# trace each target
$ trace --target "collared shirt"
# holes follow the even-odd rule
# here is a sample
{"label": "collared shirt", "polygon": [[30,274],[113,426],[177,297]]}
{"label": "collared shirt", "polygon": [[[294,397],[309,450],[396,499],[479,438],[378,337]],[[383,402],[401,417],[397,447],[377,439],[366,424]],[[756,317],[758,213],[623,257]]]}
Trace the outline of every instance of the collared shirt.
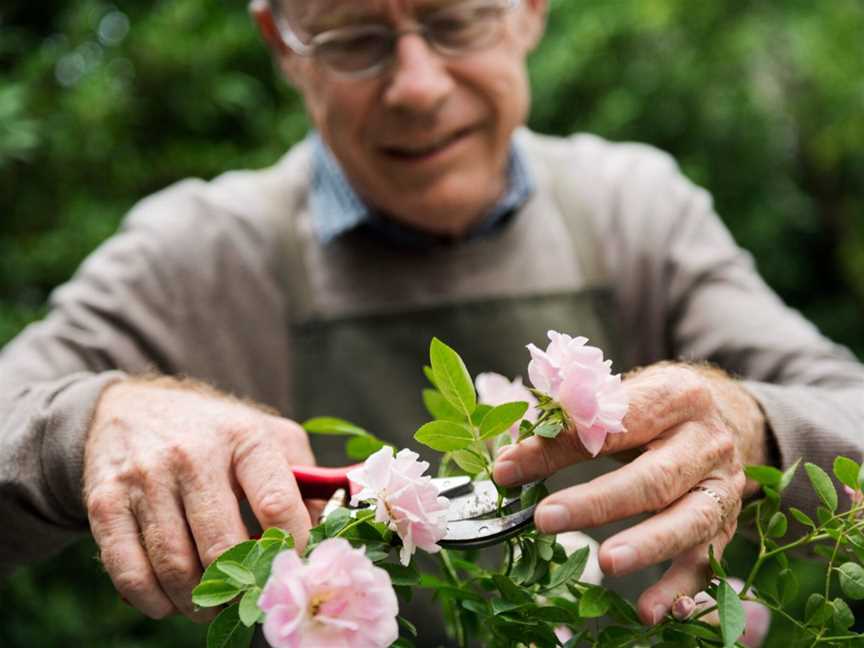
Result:
{"label": "collared shirt", "polygon": [[[367,206],[352,187],[336,159],[319,134],[315,132],[310,135],[313,153],[313,169],[310,201],[313,226],[320,241],[325,244],[347,232],[361,226],[397,244],[426,246],[440,242],[442,238],[389,219]],[[513,212],[525,203],[534,191],[534,181],[522,152],[514,141],[509,154],[507,188],[504,194],[480,222],[471,228],[466,237],[468,239],[486,236],[503,224]]]}

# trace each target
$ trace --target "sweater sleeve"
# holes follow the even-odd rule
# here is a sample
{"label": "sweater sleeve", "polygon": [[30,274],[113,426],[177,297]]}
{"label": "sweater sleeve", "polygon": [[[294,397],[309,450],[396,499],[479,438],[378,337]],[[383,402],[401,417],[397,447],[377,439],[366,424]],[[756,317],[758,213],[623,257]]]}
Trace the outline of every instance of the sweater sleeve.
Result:
{"label": "sweater sleeve", "polygon": [[47,318],[28,327],[0,352],[0,520],[0,573],[22,562],[41,559],[89,530],[81,493],[85,438],[98,399],[106,386],[133,373],[181,374],[209,382],[218,388],[281,408],[286,393],[283,297],[271,263],[275,247],[265,233],[212,197],[225,193],[225,183],[215,187],[198,181],[186,181],[142,202],[128,217],[120,231],[91,255],[68,283],[53,292]]}
{"label": "sweater sleeve", "polygon": [[[610,187],[617,186],[614,212],[606,223],[607,256],[615,261],[612,266],[621,307],[623,332],[634,343],[631,364],[646,364],[669,358],[712,362],[739,376],[763,409],[778,452],[779,467],[786,468],[800,458],[820,465],[830,474],[834,458],[841,453],[860,461],[864,452],[864,369],[851,352],[827,339],[812,324],[782,302],[760,277],[749,254],[738,247],[718,216],[707,193],[691,184],[668,157],[646,147],[627,145],[608,166],[606,179]],[[817,503],[802,470],[788,490],[787,503],[812,511]]]}

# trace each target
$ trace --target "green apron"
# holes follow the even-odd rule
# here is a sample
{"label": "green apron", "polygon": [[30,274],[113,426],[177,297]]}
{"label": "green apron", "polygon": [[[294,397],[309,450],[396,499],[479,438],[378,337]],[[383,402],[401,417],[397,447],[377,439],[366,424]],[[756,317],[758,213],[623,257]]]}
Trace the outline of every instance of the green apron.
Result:
{"label": "green apron", "polygon": [[[293,417],[300,422],[314,416],[336,416],[360,425],[399,448],[408,447],[433,460],[435,453],[412,440],[415,430],[430,418],[421,401],[421,390],[428,385],[422,371],[433,335],[459,351],[472,375],[487,371],[527,378],[529,341],[545,349],[548,329],[584,336],[614,359],[620,357],[615,331],[615,310],[591,229],[566,185],[555,181],[556,171],[534,152],[530,157],[537,193],[502,231],[484,239],[426,249],[398,247],[358,229],[324,246],[314,237],[307,210],[300,210],[289,246],[289,261],[286,280],[292,318],[290,323],[293,369]],[[418,646],[448,645],[437,605],[420,593],[402,613],[419,627]],[[617,466],[612,460],[600,459],[564,471],[549,482],[552,489],[588,480]],[[311,439],[317,459],[321,465],[344,465],[343,444],[330,436]],[[657,570],[618,583],[606,582],[631,597],[657,578]],[[589,532],[600,541],[623,526],[619,524]]]}

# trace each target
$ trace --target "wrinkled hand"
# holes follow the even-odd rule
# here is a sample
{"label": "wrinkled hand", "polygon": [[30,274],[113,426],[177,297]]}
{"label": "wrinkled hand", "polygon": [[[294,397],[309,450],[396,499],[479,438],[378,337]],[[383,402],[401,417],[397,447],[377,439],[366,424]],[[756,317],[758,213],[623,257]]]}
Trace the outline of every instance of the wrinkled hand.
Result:
{"label": "wrinkled hand", "polygon": [[101,560],[121,596],[149,617],[161,618],[179,611],[196,622],[208,621],[213,612],[194,610],[190,593],[201,577],[202,569],[231,546],[249,538],[237,502],[245,496],[262,528],[280,527],[292,533],[300,546],[305,545],[311,521],[289,467],[293,464],[314,465],[306,433],[297,424],[222,395],[206,387],[164,379],[156,381],[132,381],[117,383],[106,389],[100,400],[85,444],[84,495],[92,533],[100,549]]}
{"label": "wrinkled hand", "polygon": [[[703,589],[709,576],[708,547],[713,544],[718,559],[734,533],[743,495],[757,490],[756,483],[747,483],[742,466],[766,462],[765,420],[755,400],[735,381],[717,369],[662,362],[624,379],[631,401],[624,423],[627,432],[607,436],[601,455],[635,449],[643,451],[633,461],[591,481],[556,492],[545,499],[534,512],[537,529],[549,533],[595,527],[642,513],[654,513],[650,517],[603,542],[598,559],[605,574],[624,575],[667,560],[673,561],[661,580],[641,594],[637,608],[645,623],[656,623],[669,611],[676,594],[692,595]],[[509,446],[496,460],[494,478],[506,486],[544,478],[566,466],[590,459],[574,430],[567,430],[553,440],[534,436],[515,446]],[[721,496],[722,506],[708,492],[691,490],[700,485]]]}

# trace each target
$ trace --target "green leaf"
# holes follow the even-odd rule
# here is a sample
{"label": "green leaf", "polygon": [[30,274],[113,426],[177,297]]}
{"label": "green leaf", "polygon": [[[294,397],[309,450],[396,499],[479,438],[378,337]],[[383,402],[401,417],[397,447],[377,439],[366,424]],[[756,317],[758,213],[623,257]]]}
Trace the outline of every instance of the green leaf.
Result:
{"label": "green leaf", "polygon": [[207,633],[207,648],[248,648],[253,634],[254,629],[243,624],[239,617],[239,605],[235,604],[225,609],[210,623]]}
{"label": "green leaf", "polygon": [[224,580],[224,574],[218,568],[218,564],[223,561],[236,562],[248,567],[248,560],[253,560],[259,551],[257,542],[253,540],[249,540],[243,542],[228,549],[209,565],[205,570],[200,581],[213,580]]}
{"label": "green leaf", "polygon": [[222,560],[217,563],[217,568],[223,573],[241,585],[249,586],[255,584],[255,576],[251,571],[238,562]]}
{"label": "green leaf", "polygon": [[852,489],[858,489],[858,477],[861,467],[857,462],[849,458],[843,456],[839,456],[834,459],[833,470],[834,474],[841,483]]}
{"label": "green leaf", "polygon": [[779,572],[777,582],[778,592],[780,600],[783,605],[789,605],[795,600],[798,594],[799,588],[797,577],[792,569],[786,568]]}
{"label": "green leaf", "polygon": [[606,591],[604,588],[596,586],[589,586],[583,594],[579,602],[579,613],[582,618],[595,618],[603,616],[609,610],[611,603]]}
{"label": "green leaf", "polygon": [[547,561],[551,561],[554,554],[554,547],[556,540],[556,536],[543,534],[538,533],[536,539],[536,545],[538,553],[538,557],[542,560]]}
{"label": "green leaf", "polygon": [[534,434],[541,437],[552,439],[556,438],[564,429],[564,425],[559,421],[548,421],[534,428]]}
{"label": "green leaf", "polygon": [[720,621],[720,625],[724,648],[729,648],[734,645],[745,629],[745,614],[741,601],[735,591],[725,580],[721,580],[718,587],[716,599]]}
{"label": "green leaf", "polygon": [[726,578],[727,574],[720,561],[716,558],[714,550],[714,546],[712,543],[709,547],[709,564],[711,568],[713,573],[717,576],[721,578]]}
{"label": "green leaf", "polygon": [[805,470],[816,493],[819,498],[832,513],[837,510],[838,500],[836,491],[830,478],[824,470],[815,464],[809,462],[805,464]]}
{"label": "green leaf", "polygon": [[349,439],[345,445],[345,449],[347,456],[351,459],[358,461],[363,461],[386,445],[382,440],[370,435],[356,436]]}
{"label": "green leaf", "polygon": [[230,583],[226,579],[203,580],[192,590],[192,600],[194,604],[202,608],[219,606],[234,599],[242,592],[242,588]]}
{"label": "green leaf", "polygon": [[422,398],[425,406],[430,415],[437,420],[446,420],[456,422],[463,422],[467,419],[465,415],[447,401],[441,393],[434,389],[425,388],[422,392]]}
{"label": "green leaf", "polygon": [[777,511],[772,517],[769,522],[767,529],[767,535],[771,537],[779,538],[784,536],[786,534],[788,527],[788,521],[784,513]]}
{"label": "green leaf", "polygon": [[261,536],[260,540],[264,541],[269,540],[277,540],[281,542],[288,542],[292,548],[294,544],[292,536],[286,531],[277,527],[271,527],[264,531]]}
{"label": "green leaf", "polygon": [[493,408],[491,405],[478,403],[470,417],[470,424],[478,428],[483,419]]}
{"label": "green leaf", "polygon": [[454,451],[451,457],[463,471],[469,475],[475,475],[486,469],[488,463],[484,457],[469,449]]}
{"label": "green leaf", "polygon": [[462,450],[469,446],[474,440],[473,434],[465,425],[447,421],[434,421],[425,424],[414,435],[415,440],[435,450],[443,452]]}
{"label": "green leaf", "polygon": [[346,435],[359,436],[368,435],[367,431],[362,428],[342,419],[331,417],[315,417],[304,422],[302,426],[309,434],[328,435],[335,435],[342,436]]}
{"label": "green leaf", "polygon": [[786,489],[793,479],[796,473],[801,461],[800,457],[797,461],[784,472],[782,477],[777,487],[778,491],[782,492]]}
{"label": "green leaf", "polygon": [[544,482],[538,482],[520,494],[520,507],[524,509],[535,505],[547,496],[549,492]]}
{"label": "green leaf", "polygon": [[435,382],[434,374],[431,367],[427,365],[423,365],[423,372],[425,376],[434,389],[437,390],[437,386]]}
{"label": "green leaf", "polygon": [[430,358],[435,385],[447,401],[468,417],[476,408],[476,392],[468,370],[458,353],[437,338],[433,338],[430,347]]}
{"label": "green leaf", "polygon": [[328,538],[336,536],[340,530],[346,526],[351,520],[351,512],[345,508],[338,508],[330,513],[324,521],[325,533]]}
{"label": "green leaf", "polygon": [[794,507],[790,507],[789,510],[790,514],[801,524],[815,529],[816,525],[810,517],[802,511]]}
{"label": "green leaf", "polygon": [[516,402],[506,403],[496,406],[485,415],[480,424],[480,439],[482,440],[494,437],[506,431],[513,425],[522,419],[528,408],[528,402]]}
{"label": "green leaf", "polygon": [[846,596],[854,600],[859,600],[864,599],[864,569],[861,565],[851,562],[847,562],[836,569],[839,573],[840,586]]}
{"label": "green leaf", "polygon": [[255,587],[246,591],[239,604],[238,612],[240,621],[246,626],[251,626],[258,622],[263,616],[263,611],[258,608],[257,603],[262,591],[261,587]]}
{"label": "green leaf", "polygon": [[[264,587],[269,577],[271,570],[273,561],[278,554],[288,549],[293,548],[293,539],[289,536],[287,540],[283,540],[282,542],[272,541],[266,544],[262,543],[262,549],[255,559],[248,567],[254,572],[257,585]],[[287,544],[290,539],[290,546]]]}
{"label": "green leaf", "polygon": [[805,622],[807,625],[818,626],[823,624],[833,616],[833,607],[829,605],[822,594],[814,593],[809,596],[805,606]]}
{"label": "green leaf", "polygon": [[754,465],[747,465],[744,470],[747,477],[757,482],[762,486],[769,486],[774,487],[778,486],[781,481],[783,474],[780,470],[772,466]]}
{"label": "green leaf", "polygon": [[581,576],[586,566],[590,551],[589,546],[584,546],[571,554],[566,562],[555,569],[552,576],[552,579],[546,589],[552,589],[566,583],[571,580],[578,580]]}
{"label": "green leaf", "polygon": [[515,584],[511,579],[504,575],[495,573],[492,577],[496,586],[506,601],[517,604],[532,603],[532,596]]}
{"label": "green leaf", "polygon": [[832,603],[833,612],[832,617],[833,624],[839,632],[846,632],[855,622],[854,614],[846,602],[841,598],[836,598]]}
{"label": "green leaf", "polygon": [[391,581],[394,586],[412,586],[420,583],[420,575],[417,570],[413,565],[404,566],[400,564],[390,563],[379,563],[378,566],[386,570],[390,576]]}
{"label": "green leaf", "polygon": [[418,635],[418,633],[415,625],[405,618],[401,616],[397,616],[398,623],[408,631],[415,639]]}

